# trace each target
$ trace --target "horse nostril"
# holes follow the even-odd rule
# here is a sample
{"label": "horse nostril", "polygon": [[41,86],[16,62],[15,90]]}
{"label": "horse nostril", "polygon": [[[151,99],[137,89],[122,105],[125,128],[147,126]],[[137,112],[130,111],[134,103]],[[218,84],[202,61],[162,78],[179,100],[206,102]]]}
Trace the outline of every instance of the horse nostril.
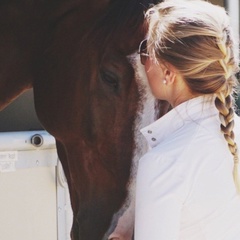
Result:
{"label": "horse nostril", "polygon": [[40,147],[43,143],[43,138],[40,134],[36,134],[32,136],[31,139],[31,144],[35,146],[36,147]]}

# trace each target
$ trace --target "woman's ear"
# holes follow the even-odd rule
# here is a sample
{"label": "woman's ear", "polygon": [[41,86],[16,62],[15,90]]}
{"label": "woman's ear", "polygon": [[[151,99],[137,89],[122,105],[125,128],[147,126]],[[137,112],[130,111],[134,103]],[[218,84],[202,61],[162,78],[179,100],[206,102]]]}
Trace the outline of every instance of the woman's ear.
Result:
{"label": "woman's ear", "polygon": [[175,81],[177,75],[176,70],[174,67],[169,64],[164,64],[163,71],[165,78],[168,84],[173,84]]}

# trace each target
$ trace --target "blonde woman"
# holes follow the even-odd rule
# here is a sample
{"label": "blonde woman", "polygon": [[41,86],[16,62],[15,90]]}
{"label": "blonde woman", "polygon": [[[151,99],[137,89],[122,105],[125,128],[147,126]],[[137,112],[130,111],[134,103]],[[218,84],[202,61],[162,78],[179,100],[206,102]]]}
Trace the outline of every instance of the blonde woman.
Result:
{"label": "blonde woman", "polygon": [[149,9],[146,14],[146,20],[148,24],[148,32],[147,39],[140,45],[140,56],[146,72],[151,90],[156,98],[169,101],[173,109],[160,119],[141,130],[152,149],[140,160],[137,177],[136,197],[135,240],[240,240],[240,200],[239,193],[240,189],[238,176],[239,162],[238,146],[240,146],[240,121],[238,116],[234,114],[235,103],[234,99],[237,86],[235,75],[238,70],[238,50],[236,51],[229,24],[229,18],[223,8],[201,0],[167,0]]}

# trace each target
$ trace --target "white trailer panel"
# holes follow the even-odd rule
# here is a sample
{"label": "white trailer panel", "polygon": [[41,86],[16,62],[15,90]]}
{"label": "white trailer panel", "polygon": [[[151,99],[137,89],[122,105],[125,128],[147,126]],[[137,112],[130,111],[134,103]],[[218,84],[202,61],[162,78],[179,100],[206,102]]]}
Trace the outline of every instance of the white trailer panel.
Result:
{"label": "white trailer panel", "polygon": [[1,239],[8,240],[17,240],[21,239],[28,240],[68,240],[71,223],[71,211],[67,186],[64,177],[56,152],[55,141],[53,137],[45,131],[29,131],[25,132],[8,132],[0,133],[0,233]]}

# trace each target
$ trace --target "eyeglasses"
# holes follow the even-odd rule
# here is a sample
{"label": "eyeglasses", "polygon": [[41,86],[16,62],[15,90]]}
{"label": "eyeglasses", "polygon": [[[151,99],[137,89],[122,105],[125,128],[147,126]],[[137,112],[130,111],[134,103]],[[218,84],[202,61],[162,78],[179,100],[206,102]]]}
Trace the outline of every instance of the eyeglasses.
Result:
{"label": "eyeglasses", "polygon": [[145,65],[146,61],[149,57],[149,54],[147,52],[147,41],[146,39],[142,41],[139,46],[138,53],[139,55],[140,53],[140,58],[142,66],[143,65]]}

